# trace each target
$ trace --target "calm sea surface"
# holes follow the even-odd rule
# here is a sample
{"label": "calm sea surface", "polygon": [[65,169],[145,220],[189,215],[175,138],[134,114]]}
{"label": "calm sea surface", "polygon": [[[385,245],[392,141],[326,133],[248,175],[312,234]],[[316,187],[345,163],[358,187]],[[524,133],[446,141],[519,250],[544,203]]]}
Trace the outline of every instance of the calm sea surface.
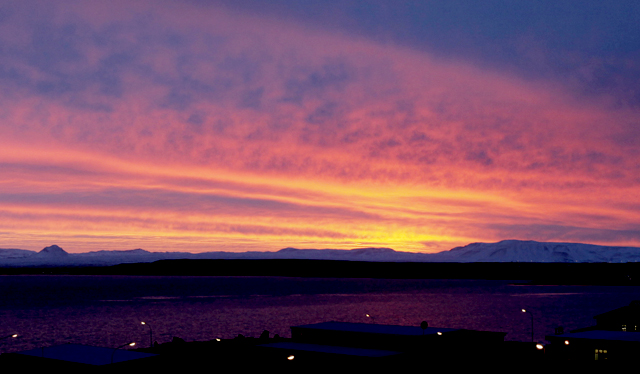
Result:
{"label": "calm sea surface", "polygon": [[430,326],[488,330],[507,332],[506,340],[530,341],[531,317],[519,310],[524,307],[533,310],[535,339],[541,341],[559,325],[568,330],[594,324],[593,315],[629,304],[632,300],[640,299],[640,287],[568,286],[538,286],[516,285],[517,281],[457,280],[405,280],[254,277],[50,276],[0,276],[0,337],[16,332],[22,335],[17,339],[0,340],[0,352],[16,351],[69,342],[114,347],[133,340],[144,346],[149,345],[149,329],[139,323],[146,320],[152,327],[154,340],[163,343],[176,336],[188,341],[235,337],[239,334],[257,337],[264,330],[287,337],[291,336],[289,326],[327,321],[371,322],[364,314],[371,314],[375,323],[409,325],[417,325],[425,319]]}

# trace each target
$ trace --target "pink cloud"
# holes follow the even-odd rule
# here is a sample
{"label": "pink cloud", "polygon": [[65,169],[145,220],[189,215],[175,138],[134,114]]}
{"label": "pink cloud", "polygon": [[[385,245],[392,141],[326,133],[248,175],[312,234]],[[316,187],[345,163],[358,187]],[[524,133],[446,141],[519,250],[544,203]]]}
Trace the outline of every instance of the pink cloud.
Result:
{"label": "pink cloud", "polygon": [[[0,187],[0,199],[11,206],[0,210],[10,215],[25,209],[40,222],[67,221],[62,231],[95,235],[102,230],[120,235],[127,222],[148,235],[164,230],[179,238],[208,231],[236,241],[244,235],[273,242],[278,234],[293,240],[344,245],[351,243],[387,243],[400,249],[418,250],[424,243],[493,240],[510,233],[535,238],[607,238],[580,234],[586,230],[627,230],[637,215],[637,193],[640,169],[635,143],[638,114],[634,109],[614,107],[607,102],[581,102],[554,82],[523,80],[507,73],[480,68],[458,61],[437,59],[424,52],[260,17],[232,13],[221,8],[200,8],[186,4],[139,2],[121,7],[72,1],[65,6],[45,5],[52,17],[20,7],[2,27],[0,43],[11,52],[0,59],[1,107],[0,167],[7,173]],[[580,209],[596,212],[606,220],[585,220],[566,213]],[[91,228],[82,228],[84,210],[101,217]],[[13,216],[20,225],[5,224],[5,230],[21,231],[26,222]],[[219,222],[229,216],[240,223],[233,230]],[[557,235],[539,234],[542,226],[560,228]],[[488,234],[486,220],[493,220],[501,229]],[[226,202],[221,205],[203,203],[204,196]],[[637,243],[634,235],[612,242]],[[61,216],[48,212],[59,208]],[[146,219],[143,215],[167,217]],[[405,211],[407,200],[414,204]]]}

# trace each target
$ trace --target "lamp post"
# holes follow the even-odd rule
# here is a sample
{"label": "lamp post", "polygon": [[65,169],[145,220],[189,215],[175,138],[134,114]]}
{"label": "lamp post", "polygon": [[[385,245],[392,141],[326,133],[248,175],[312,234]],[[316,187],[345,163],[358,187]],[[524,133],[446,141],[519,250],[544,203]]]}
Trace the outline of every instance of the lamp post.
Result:
{"label": "lamp post", "polygon": [[0,342],[6,339],[13,338],[17,338],[18,336],[18,334],[10,334],[12,335],[3,336],[5,337],[0,337]]}
{"label": "lamp post", "polygon": [[18,334],[10,334],[12,335],[5,336],[0,338],[0,340],[4,340],[10,338],[17,338],[18,336]]}
{"label": "lamp post", "polygon": [[135,344],[135,342],[131,342],[122,345],[114,349],[111,356],[111,363],[113,363],[113,359],[116,351],[119,349],[124,347],[128,345],[129,346],[134,346]]}
{"label": "lamp post", "polygon": [[141,325],[145,325],[149,327],[150,341],[150,348],[154,347],[153,346],[152,329],[150,325],[150,324],[147,323],[143,321],[142,320]]}
{"label": "lamp post", "polygon": [[531,318],[531,342],[534,342],[534,324],[533,315],[530,310],[522,309],[520,310],[524,313],[529,313]]}

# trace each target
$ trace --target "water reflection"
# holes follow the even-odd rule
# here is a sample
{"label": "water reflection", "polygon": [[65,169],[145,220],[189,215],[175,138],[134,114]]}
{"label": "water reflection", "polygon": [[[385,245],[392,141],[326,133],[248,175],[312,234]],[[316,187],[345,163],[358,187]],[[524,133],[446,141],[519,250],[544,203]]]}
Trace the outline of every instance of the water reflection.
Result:
{"label": "water reflection", "polygon": [[209,340],[217,337],[230,338],[240,334],[257,337],[265,329],[285,337],[290,336],[289,326],[327,321],[367,322],[365,314],[374,315],[378,324],[419,325],[424,319],[433,327],[465,328],[508,332],[507,340],[530,341],[531,327],[529,316],[522,313],[521,308],[531,309],[534,314],[534,340],[541,341],[560,324],[568,330],[593,324],[594,315],[628,304],[631,300],[640,299],[640,287],[566,286],[515,286],[510,281],[457,280],[313,279],[270,277],[137,277],[115,276],[1,276],[0,281],[0,335],[20,331],[21,337],[0,345],[0,351],[13,351],[68,342],[112,347],[122,341],[147,341],[149,332],[138,321],[148,321],[154,325],[154,337],[161,343],[177,336],[187,340]]}

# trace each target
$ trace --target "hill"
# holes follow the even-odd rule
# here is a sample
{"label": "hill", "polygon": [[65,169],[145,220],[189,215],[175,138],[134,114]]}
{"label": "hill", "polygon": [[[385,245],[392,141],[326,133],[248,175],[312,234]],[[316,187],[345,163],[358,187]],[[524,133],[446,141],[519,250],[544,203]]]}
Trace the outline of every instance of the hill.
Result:
{"label": "hill", "polygon": [[388,248],[358,248],[350,250],[328,249],[307,249],[287,248],[274,252],[225,252],[221,251],[200,253],[176,252],[151,252],[141,249],[118,251],[98,251],[83,253],[68,253],[56,245],[49,246],[39,252],[16,249],[0,249],[0,266],[20,267],[25,266],[105,266],[126,263],[143,263],[164,260],[193,259],[262,260],[327,260],[373,262],[439,262],[467,263],[482,262],[493,262],[498,263],[511,262],[562,263],[597,263],[601,262],[614,263],[638,262],[640,258],[640,247],[617,247],[575,243],[563,243],[509,240],[505,240],[495,243],[474,243],[438,253],[419,253],[401,252]]}

